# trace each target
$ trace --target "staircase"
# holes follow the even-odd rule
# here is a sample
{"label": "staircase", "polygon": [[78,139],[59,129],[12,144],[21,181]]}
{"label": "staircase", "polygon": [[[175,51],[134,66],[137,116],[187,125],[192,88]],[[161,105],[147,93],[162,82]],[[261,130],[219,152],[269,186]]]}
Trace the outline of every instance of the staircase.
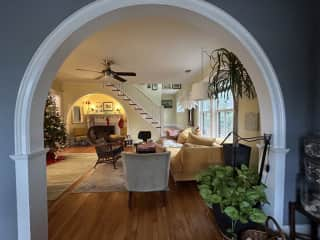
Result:
{"label": "staircase", "polygon": [[155,103],[147,96],[140,90],[135,86],[124,83],[119,83],[107,82],[104,86],[111,89],[111,90],[116,96],[124,101],[135,111],[149,124],[154,128],[159,130],[159,134],[161,135],[162,125],[162,107]]}

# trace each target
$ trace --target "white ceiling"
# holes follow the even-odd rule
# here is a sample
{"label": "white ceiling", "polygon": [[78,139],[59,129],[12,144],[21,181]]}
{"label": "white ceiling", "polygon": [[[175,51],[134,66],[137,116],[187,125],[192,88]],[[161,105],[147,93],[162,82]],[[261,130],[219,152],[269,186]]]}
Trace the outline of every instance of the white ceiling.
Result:
{"label": "white ceiling", "polygon": [[[200,24],[187,23],[173,17],[149,16],[145,16],[125,20],[117,23],[101,31],[96,33],[80,44],[68,57],[61,67],[57,75],[57,79],[61,81],[69,81],[90,80],[98,76],[99,74],[89,72],[77,71],[76,68],[86,68],[94,70],[103,70],[101,63],[102,59],[107,57],[113,59],[115,63],[111,68],[116,71],[136,71],[137,77],[127,77],[129,83],[137,83],[156,82],[154,83],[173,82],[181,83],[192,81],[196,77],[201,76],[202,63],[201,58],[201,49],[213,49],[219,47],[217,40],[214,35],[214,29],[210,29],[210,33],[200,28]],[[185,69],[192,69],[192,73],[184,73]]]}

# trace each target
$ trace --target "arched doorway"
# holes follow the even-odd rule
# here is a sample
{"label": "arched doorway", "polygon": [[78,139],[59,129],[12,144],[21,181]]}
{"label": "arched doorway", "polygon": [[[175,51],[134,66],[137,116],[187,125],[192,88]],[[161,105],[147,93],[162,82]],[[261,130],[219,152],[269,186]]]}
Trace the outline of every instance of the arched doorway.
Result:
{"label": "arched doorway", "polygon": [[[77,92],[76,94],[70,97],[67,101],[64,111],[65,121],[67,133],[72,136],[75,129],[85,129],[85,133],[91,125],[93,121],[97,116],[101,119],[99,122],[95,122],[95,125],[105,125],[107,116],[113,121],[110,124],[115,126],[116,133],[122,135],[127,135],[127,114],[126,109],[118,100],[111,96],[104,93],[92,93],[84,95],[80,97],[78,96],[82,93]],[[74,124],[73,113],[74,107],[79,108],[80,110],[80,121],[75,123]],[[102,102],[107,102],[112,103],[113,109],[106,114],[103,110]],[[120,119],[119,115],[121,115],[125,121],[124,128],[120,129],[117,125],[118,120]]]}
{"label": "arched doorway", "polygon": [[34,55],[25,72],[18,94],[15,113],[15,153],[12,157],[16,163],[16,177],[18,224],[18,233],[19,239],[47,239],[47,212],[45,192],[45,175],[44,154],[42,132],[42,117],[45,98],[53,78],[59,67],[68,54],[86,37],[99,29],[120,19],[144,12],[145,8],[156,8],[165,7],[169,9],[168,14],[174,14],[178,17],[185,17],[189,15],[200,16],[221,27],[229,34],[233,41],[237,41],[240,45],[236,52],[246,65],[250,73],[256,76],[255,83],[260,104],[261,114],[261,131],[273,134],[273,146],[269,158],[271,168],[268,177],[268,196],[271,204],[265,209],[269,214],[274,216],[282,225],[283,221],[284,195],[285,163],[286,146],[285,139],[286,122],[285,117],[285,109],[281,91],[277,77],[270,62],[259,45],[246,29],[237,21],[220,9],[204,1],[192,0],[162,0],[158,1],[150,0],[130,0],[118,1],[100,0],[92,3],[81,9],[69,17],[56,28],[45,40]]}

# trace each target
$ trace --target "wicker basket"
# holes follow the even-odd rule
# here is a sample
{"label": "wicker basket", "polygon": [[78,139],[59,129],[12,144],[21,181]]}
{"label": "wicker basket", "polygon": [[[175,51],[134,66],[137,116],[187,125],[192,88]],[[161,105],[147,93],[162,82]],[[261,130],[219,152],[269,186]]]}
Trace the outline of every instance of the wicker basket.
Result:
{"label": "wicker basket", "polygon": [[[286,236],[285,235],[282,231],[279,225],[273,217],[269,216],[268,217],[265,224],[265,231],[251,229],[244,231],[241,235],[241,240],[278,240],[276,239],[286,240]],[[272,230],[272,224],[275,228],[275,230]]]}

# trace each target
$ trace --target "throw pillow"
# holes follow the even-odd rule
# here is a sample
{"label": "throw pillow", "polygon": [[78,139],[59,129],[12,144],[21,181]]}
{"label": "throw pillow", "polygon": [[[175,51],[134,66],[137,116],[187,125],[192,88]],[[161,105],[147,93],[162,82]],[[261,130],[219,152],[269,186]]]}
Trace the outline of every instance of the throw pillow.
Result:
{"label": "throw pillow", "polygon": [[172,139],[177,139],[179,134],[179,130],[175,129],[167,129],[166,133],[167,137],[167,138]]}
{"label": "throw pillow", "polygon": [[186,142],[188,137],[191,132],[192,134],[192,128],[187,128],[181,132],[178,137],[177,142],[183,144]]}
{"label": "throw pillow", "polygon": [[211,146],[214,144],[215,140],[214,138],[201,137],[194,134],[190,133],[188,137],[186,142],[189,143],[198,145]]}
{"label": "throw pillow", "polygon": [[97,139],[96,140],[96,144],[101,145],[99,144],[104,144],[105,143],[105,139],[103,138],[99,138]]}
{"label": "throw pillow", "polygon": [[202,135],[201,134],[200,128],[198,127],[197,127],[193,130],[193,134],[197,135],[198,136]]}

